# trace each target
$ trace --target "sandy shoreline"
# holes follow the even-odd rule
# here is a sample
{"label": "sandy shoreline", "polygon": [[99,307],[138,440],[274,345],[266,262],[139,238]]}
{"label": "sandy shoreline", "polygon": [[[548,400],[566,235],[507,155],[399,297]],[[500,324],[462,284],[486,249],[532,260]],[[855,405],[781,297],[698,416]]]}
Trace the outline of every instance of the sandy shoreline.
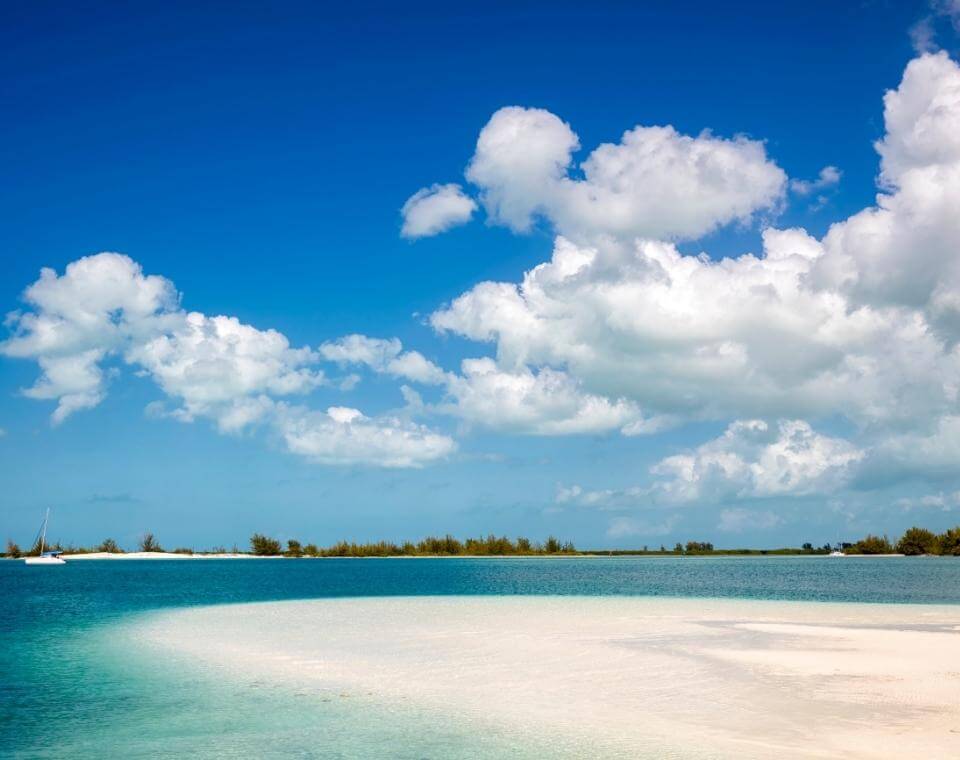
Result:
{"label": "sandy shoreline", "polygon": [[597,755],[666,754],[694,757],[838,757],[879,758],[918,754],[934,757],[960,756],[960,606],[887,605],[613,597],[423,597],[325,600],[221,606],[155,613],[140,623],[135,636],[142,645],[183,655],[222,676],[253,677],[309,689],[334,689],[422,706],[454,720],[500,725],[529,736],[550,732],[597,747]]}
{"label": "sandy shoreline", "polygon": [[169,552],[130,552],[120,553],[98,552],[79,554],[64,554],[60,556],[66,561],[86,560],[162,560],[173,559],[177,560],[230,559],[275,559],[283,557],[263,557],[249,554],[233,553],[203,554],[185,554]]}
{"label": "sandy shoreline", "polygon": [[[168,559],[183,560],[198,559],[296,559],[305,560],[328,559],[392,559],[405,560],[428,559],[551,559],[559,560],[595,558],[612,559],[649,559],[672,558],[697,559],[702,557],[721,559],[771,559],[794,558],[823,558],[825,555],[807,554],[738,555],[732,554],[698,555],[611,555],[600,553],[565,555],[561,554],[553,555],[393,555],[381,557],[351,556],[308,557],[289,557],[282,555],[255,555],[247,553],[202,553],[190,554],[167,552],[126,552],[120,553],[98,552],[61,555],[64,560],[151,560]],[[904,557],[904,554],[880,554],[876,555],[847,555],[846,559],[876,559]]]}

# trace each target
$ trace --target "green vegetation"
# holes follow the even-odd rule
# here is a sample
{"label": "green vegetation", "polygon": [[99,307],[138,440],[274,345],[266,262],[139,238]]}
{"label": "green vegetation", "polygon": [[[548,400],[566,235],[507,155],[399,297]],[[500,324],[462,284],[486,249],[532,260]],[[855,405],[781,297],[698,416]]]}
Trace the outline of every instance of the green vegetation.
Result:
{"label": "green vegetation", "polygon": [[[459,539],[449,534],[442,536],[429,536],[417,542],[398,543],[387,541],[360,543],[341,541],[324,548],[314,543],[303,544],[297,539],[287,539],[285,551],[280,540],[257,533],[250,538],[250,553],[259,556],[283,556],[292,558],[343,557],[460,556],[531,556],[554,555],[653,556],[740,556],[827,555],[835,548],[828,542],[818,547],[807,541],[799,548],[788,547],[768,549],[735,548],[718,549],[709,541],[689,541],[677,544],[671,550],[662,545],[658,548],[583,551],[577,550],[572,542],[563,542],[550,535],[542,544],[520,536],[516,539],[490,534],[485,537]],[[886,536],[868,535],[856,542],[841,544],[845,553],[869,555],[887,554],[960,556],[960,525],[938,534],[922,527],[910,527],[894,545]],[[108,538],[95,547],[64,546],[57,542],[46,545],[45,550],[76,554],[99,552],[123,553],[124,549],[112,538]],[[39,542],[25,553],[13,540],[8,540],[3,557],[14,558],[39,555]],[[146,532],[138,543],[141,551],[164,552],[154,534]],[[173,550],[177,554],[220,554],[228,552],[222,547],[201,551],[180,547]],[[232,552],[237,554],[241,551],[234,545]]]}
{"label": "green vegetation", "polygon": [[123,551],[114,539],[110,538],[106,538],[96,549],[97,552],[116,553],[123,553]]}
{"label": "green vegetation", "polygon": [[[408,542],[401,544],[385,541],[362,543],[340,541],[323,549],[312,543],[303,545],[297,540],[287,540],[287,550],[282,553],[285,557],[379,557],[402,556],[497,556],[516,555],[577,554],[574,545],[551,536],[541,545],[522,537],[512,540],[505,536],[498,537],[492,534],[484,538],[468,538],[462,541],[448,534],[442,537],[427,537],[416,543]],[[261,556],[281,555],[281,541],[255,533],[250,540],[252,553]]]}
{"label": "green vegetation", "polygon": [[281,552],[281,543],[277,540],[271,539],[256,532],[250,539],[251,550],[254,555],[265,556],[279,555]]}
{"label": "green vegetation", "polygon": [[148,532],[143,535],[139,543],[139,549],[143,552],[162,552],[164,551],[155,537],[154,534]]}
{"label": "green vegetation", "polygon": [[284,552],[284,556],[293,557],[301,557],[305,555],[300,542],[296,540],[287,540],[288,547],[286,552]]}
{"label": "green vegetation", "polygon": [[949,529],[939,536],[940,547],[942,555],[960,556],[960,526],[955,528]]}
{"label": "green vegetation", "polygon": [[936,534],[929,530],[917,527],[912,527],[905,532],[896,545],[896,552],[907,555],[940,554],[940,542]]}
{"label": "green vegetation", "polygon": [[851,553],[858,554],[887,554],[894,553],[894,549],[886,536],[880,537],[869,534],[851,546]]}

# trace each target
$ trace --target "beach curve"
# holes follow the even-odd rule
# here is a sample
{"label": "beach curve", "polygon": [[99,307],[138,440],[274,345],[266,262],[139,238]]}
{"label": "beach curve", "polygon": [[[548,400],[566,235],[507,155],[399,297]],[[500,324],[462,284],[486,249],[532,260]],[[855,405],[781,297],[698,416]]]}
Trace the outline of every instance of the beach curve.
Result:
{"label": "beach curve", "polygon": [[890,757],[917,752],[936,757],[960,756],[960,607],[635,597],[393,597],[334,599],[213,606],[148,613],[135,626],[137,644],[151,649],[178,653],[225,676],[254,677],[303,688],[375,695],[380,701],[413,704],[449,718],[478,725],[493,724],[529,736],[549,733],[609,756],[656,754],[696,757]]}

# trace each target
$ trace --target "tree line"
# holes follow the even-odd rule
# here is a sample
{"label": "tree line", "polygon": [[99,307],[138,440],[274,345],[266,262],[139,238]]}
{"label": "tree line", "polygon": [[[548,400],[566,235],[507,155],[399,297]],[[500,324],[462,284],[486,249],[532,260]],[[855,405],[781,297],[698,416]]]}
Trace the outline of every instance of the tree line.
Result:
{"label": "tree line", "polygon": [[[494,556],[579,555],[598,554],[611,556],[630,555],[769,555],[828,554],[837,547],[846,553],[868,555],[887,554],[960,556],[960,525],[938,534],[925,528],[911,526],[894,544],[887,537],[870,534],[855,542],[846,542],[833,547],[829,542],[817,547],[808,542],[797,548],[761,549],[718,549],[709,541],[678,542],[671,548],[662,545],[658,548],[584,551],[577,550],[572,542],[562,542],[551,535],[542,543],[519,537],[515,539],[491,534],[485,537],[458,539],[451,535],[426,537],[417,542],[398,543],[387,541],[361,543],[340,541],[326,547],[291,539],[284,545],[280,540],[256,533],[251,537],[249,550],[245,553],[235,545],[230,551],[220,546],[203,552],[184,547],[173,548],[172,553],[191,555],[196,554],[248,553],[259,556],[316,557],[458,556]],[[125,553],[124,549],[111,537],[92,547],[65,546],[57,542],[47,545],[44,549],[71,554],[98,553]],[[145,552],[165,552],[155,534],[147,532],[138,541],[137,550]],[[4,556],[10,558],[39,555],[39,542],[24,552],[13,540],[8,540]]]}
{"label": "tree line", "polygon": [[421,556],[544,555],[566,554],[570,555],[578,553],[572,542],[562,542],[551,535],[542,544],[523,537],[512,540],[505,536],[496,536],[491,534],[486,537],[458,539],[449,534],[441,537],[429,536],[415,543],[409,541],[399,544],[388,541],[362,543],[339,541],[327,547],[320,547],[313,543],[301,544],[299,540],[289,539],[284,548],[279,540],[257,533],[250,538],[251,553],[258,556],[317,557],[366,557]]}
{"label": "tree line", "polygon": [[895,544],[891,544],[886,535],[882,536],[868,535],[854,544],[843,544],[844,551],[859,554],[882,554],[897,553],[910,556],[925,555],[937,555],[960,556],[960,526],[948,529],[939,535],[922,527],[910,527]]}

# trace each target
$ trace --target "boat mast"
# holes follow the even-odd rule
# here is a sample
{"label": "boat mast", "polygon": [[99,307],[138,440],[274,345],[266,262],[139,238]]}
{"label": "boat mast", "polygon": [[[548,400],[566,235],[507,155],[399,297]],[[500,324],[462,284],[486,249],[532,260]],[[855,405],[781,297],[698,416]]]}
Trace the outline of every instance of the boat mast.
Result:
{"label": "boat mast", "polygon": [[40,542],[40,555],[44,554],[43,553],[45,541],[45,534],[47,526],[49,515],[49,508],[47,508],[42,528]]}

